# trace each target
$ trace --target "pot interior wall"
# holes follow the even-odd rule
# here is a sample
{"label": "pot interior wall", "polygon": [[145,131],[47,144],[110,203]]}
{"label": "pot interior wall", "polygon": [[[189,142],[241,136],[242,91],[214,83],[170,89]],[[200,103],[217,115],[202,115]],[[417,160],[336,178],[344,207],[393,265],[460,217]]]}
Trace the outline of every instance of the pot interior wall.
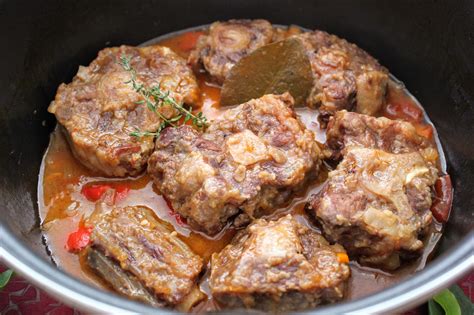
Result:
{"label": "pot interior wall", "polygon": [[19,237],[35,251],[47,258],[38,227],[36,186],[41,159],[49,141],[49,135],[55,125],[55,119],[46,110],[60,83],[70,81],[79,66],[88,64],[103,47],[124,44],[136,45],[165,33],[189,27],[232,18],[264,18],[278,24],[297,24],[310,29],[318,28],[338,35],[356,43],[377,58],[398,78],[402,80],[424,106],[439,132],[455,188],[454,208],[439,251],[447,250],[473,228],[472,220],[474,175],[474,147],[472,143],[474,119],[474,46],[472,34],[474,17],[472,1],[394,1],[381,3],[375,0],[365,1],[363,6],[351,1],[326,1],[244,0],[223,2],[218,0],[130,1],[22,1],[3,1],[0,5],[0,33],[4,47],[1,51],[0,94],[0,115],[2,122],[0,133],[0,144],[2,151],[0,158],[0,197],[2,208],[1,220]]}

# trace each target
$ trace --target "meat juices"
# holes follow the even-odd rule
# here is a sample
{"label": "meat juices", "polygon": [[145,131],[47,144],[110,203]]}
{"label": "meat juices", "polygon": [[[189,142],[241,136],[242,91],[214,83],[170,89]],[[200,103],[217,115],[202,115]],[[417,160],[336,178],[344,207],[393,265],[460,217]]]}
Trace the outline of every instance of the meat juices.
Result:
{"label": "meat juices", "polygon": [[261,309],[267,311],[282,312],[307,309],[323,303],[334,302],[343,298],[345,283],[351,274],[347,262],[340,262],[340,255],[345,256],[345,250],[339,245],[331,245],[320,235],[299,223],[290,214],[275,221],[257,220],[240,233],[219,253],[213,254],[211,261],[211,271],[209,283],[212,295],[221,303],[230,308],[244,307]]}
{"label": "meat juices", "polygon": [[303,189],[308,180],[318,171],[320,163],[320,150],[314,139],[314,134],[299,121],[293,109],[293,98],[286,92],[282,95],[267,95],[240,105],[223,113],[204,133],[199,133],[190,127],[166,128],[156,142],[156,148],[149,160],[148,172],[152,175],[156,186],[171,204],[174,210],[184,217],[193,228],[212,234],[219,232],[231,218],[241,213],[237,221],[248,223],[249,218],[259,217],[267,211],[272,211],[287,202],[294,193]]}
{"label": "meat juices", "polygon": [[[39,195],[45,189],[39,203],[43,221],[51,225],[45,235],[56,259],[71,272],[88,279],[91,271],[106,282],[105,286],[131,299],[158,308],[168,307],[181,312],[216,311],[235,308],[253,308],[277,313],[302,310],[341,300],[352,300],[385,288],[424,264],[415,261],[402,270],[382,274],[379,269],[396,269],[403,260],[415,258],[423,249],[423,238],[432,223],[432,199],[440,200],[440,217],[447,221],[452,190],[450,183],[441,181],[436,185],[438,153],[432,142],[416,133],[431,135],[407,122],[363,115],[382,115],[421,122],[423,110],[411,108],[406,95],[388,85],[389,72],[366,52],[341,38],[318,30],[307,32],[297,26],[286,28],[274,27],[266,20],[231,20],[213,23],[207,31],[184,32],[161,42],[178,52],[159,46],[139,48],[125,46],[104,49],[89,66],[80,68],[72,83],[61,85],[48,110],[55,114],[77,159],[94,171],[113,177],[134,176],[142,172],[148,162],[148,175],[126,179],[126,192],[119,197],[110,187],[119,187],[113,178],[106,180],[81,168],[61,145],[52,143],[44,160]],[[217,108],[222,95],[213,83],[223,83],[233,67],[243,58],[262,46],[288,38],[297,39],[300,56],[307,54],[310,64],[305,61],[307,84],[299,85],[305,92],[300,102],[319,109],[320,126],[327,129],[326,146],[323,154],[312,132],[304,127],[294,110],[294,100],[289,94],[264,96],[224,111]],[[176,126],[165,128],[153,143],[152,136],[130,137],[132,131],[156,131],[162,121],[140,101],[144,100],[128,82],[132,76],[119,64],[121,56],[130,57],[131,66],[137,71],[137,82],[149,87],[159,84],[177,100],[192,105],[211,101],[212,113],[219,118],[204,129],[193,128],[190,121],[174,121]],[[64,249],[64,237],[102,194],[101,201],[116,202],[124,206],[97,210],[70,235]],[[92,234],[90,244],[77,255],[75,246],[69,246],[71,235],[75,241],[83,231]],[[325,171],[313,182],[320,169],[323,156],[340,164],[326,177]],[[348,253],[362,264],[376,266],[375,270],[353,266],[351,278]],[[321,229],[310,226],[305,215],[300,215],[302,202]],[[192,70],[183,58],[196,45],[187,62],[198,71],[200,91]],[[322,190],[308,198],[301,194],[309,187]],[[315,110],[305,109],[304,120],[309,125]],[[433,193],[433,186],[440,186],[449,195]],[[103,188],[87,193],[90,182]],[[391,107],[383,108],[388,88]],[[161,114],[176,112],[165,105]],[[67,186],[58,196],[54,187]],[[433,241],[424,253],[424,258],[432,251]],[[57,172],[61,167],[70,168],[67,173]],[[212,241],[197,230],[213,235]],[[211,75],[203,76],[201,66]],[[128,188],[134,196],[127,200]],[[187,222],[191,228],[179,226]]]}
{"label": "meat juices", "polygon": [[197,81],[184,60],[168,48],[159,46],[153,46],[141,48],[122,46],[121,47],[107,48],[100,51],[97,58],[87,67],[80,66],[77,74],[70,84],[60,84],[55,99],[47,109],[55,115],[58,121],[64,128],[74,154],[87,167],[104,175],[119,177],[130,175],[137,175],[143,171],[146,166],[146,162],[154,147],[153,137],[133,137],[129,135],[136,130],[154,132],[159,128],[160,119],[143,104],[136,104],[144,98],[134,91],[128,82],[131,74],[124,70],[119,63],[122,56],[129,57],[131,66],[135,69],[138,82],[150,87],[160,84],[163,89],[170,92],[177,100],[190,104],[197,102],[199,97]]}
{"label": "meat juices", "polygon": [[94,227],[91,237],[92,246],[117,261],[122,269],[132,274],[161,301],[168,305],[174,305],[179,303],[192,291],[198,276],[202,269],[203,263],[201,257],[193,253],[186,244],[181,241],[175,232],[170,232],[163,223],[156,220],[152,210],[138,206],[129,206],[122,208],[113,208],[110,212],[99,208],[88,220],[88,224]]}
{"label": "meat juices", "polygon": [[315,82],[307,102],[309,106],[320,108],[320,116],[326,123],[329,116],[340,109],[355,110],[360,113],[372,115],[379,111],[384,102],[388,81],[388,71],[383,67],[371,56],[363,50],[341,38],[318,30],[307,32],[296,36],[302,40],[307,50],[307,54],[310,60]]}
{"label": "meat juices", "polygon": [[410,123],[382,118],[378,118],[342,111],[337,113],[330,121],[327,132],[327,141],[329,148],[333,149],[333,156],[344,157],[336,169],[328,174],[328,182],[321,192],[312,196],[308,204],[309,213],[313,215],[321,225],[325,236],[331,241],[338,242],[344,246],[351,256],[366,264],[379,265],[388,269],[396,269],[400,264],[400,258],[413,256],[421,252],[423,244],[420,238],[432,221],[432,215],[430,209],[432,202],[432,188],[438,176],[436,165],[438,153],[426,139],[418,135]]}
{"label": "meat juices", "polygon": [[274,35],[274,31],[272,26],[267,20],[231,20],[224,22],[215,22],[210,26],[208,35],[199,38],[196,48],[191,54],[188,59],[189,63],[195,66],[201,63],[214,79],[218,83],[222,84],[232,67],[242,58],[258,48],[270,43]]}

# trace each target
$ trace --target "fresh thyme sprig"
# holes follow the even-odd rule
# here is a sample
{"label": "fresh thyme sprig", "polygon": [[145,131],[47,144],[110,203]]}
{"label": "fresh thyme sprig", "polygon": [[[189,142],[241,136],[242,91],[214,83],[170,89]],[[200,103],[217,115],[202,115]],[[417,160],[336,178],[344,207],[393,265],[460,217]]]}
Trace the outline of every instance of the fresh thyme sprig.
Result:
{"label": "fresh thyme sprig", "polygon": [[[143,96],[144,99],[135,103],[140,104],[146,104],[147,108],[157,114],[162,121],[159,126],[158,130],[156,132],[136,131],[129,134],[134,137],[151,136],[158,136],[163,129],[169,126],[176,127],[184,116],[183,124],[191,120],[192,124],[199,129],[205,129],[208,125],[207,119],[202,112],[197,113],[196,115],[191,112],[191,107],[187,110],[182,102],[178,102],[171,96],[169,91],[164,92],[159,85],[148,87],[144,86],[144,84],[137,82],[137,74],[135,69],[131,66],[129,57],[125,56],[120,56],[120,64],[122,65],[123,69],[130,73],[130,80],[124,83],[130,84],[135,91]],[[164,105],[169,105],[173,108],[178,111],[178,114],[172,117],[166,118],[158,109]]]}

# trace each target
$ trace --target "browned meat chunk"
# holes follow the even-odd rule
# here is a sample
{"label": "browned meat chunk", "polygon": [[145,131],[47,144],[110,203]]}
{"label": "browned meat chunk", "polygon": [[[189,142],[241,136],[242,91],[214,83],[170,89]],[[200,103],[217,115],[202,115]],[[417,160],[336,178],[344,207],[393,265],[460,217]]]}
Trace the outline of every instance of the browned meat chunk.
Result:
{"label": "browned meat chunk", "polygon": [[168,305],[174,305],[182,301],[194,289],[196,279],[200,272],[203,264],[202,259],[191,251],[188,246],[179,239],[175,232],[170,231],[165,225],[157,220],[150,209],[143,207],[127,207],[123,208],[114,208],[110,211],[105,211],[99,208],[88,220],[88,224],[94,227],[91,237],[92,246],[119,263],[120,267],[134,276],[161,301]]}
{"label": "browned meat chunk", "polygon": [[152,132],[157,130],[160,122],[156,114],[152,112],[143,104],[136,104],[143,98],[129,85],[130,73],[126,72],[119,63],[121,55],[131,57],[131,65],[136,70],[138,82],[150,87],[158,84],[178,100],[191,104],[195,103],[199,97],[196,79],[184,60],[168,48],[157,46],[140,48],[121,46],[100,51],[97,58],[87,67],[81,67],[71,83],[60,85],[55,98],[48,110],[55,115],[59,123],[64,127],[75,156],[89,168],[109,176],[137,175],[145,168],[146,162],[154,147],[152,137],[135,138],[129,134],[137,129]]}
{"label": "browned meat chunk", "polygon": [[392,153],[406,153],[420,150],[424,150],[429,162],[435,163],[437,159],[438,155],[430,142],[425,138],[417,134],[416,130],[411,123],[397,120],[393,120],[383,117],[378,118],[346,111],[338,111],[331,120],[328,125],[327,132],[327,146],[332,150],[333,158],[338,159],[351,147],[362,147],[380,149]]}
{"label": "browned meat chunk", "polygon": [[210,27],[208,35],[199,37],[196,49],[192,52],[188,60],[189,64],[196,65],[201,63],[204,67],[218,83],[222,83],[232,67],[242,58],[258,48],[271,42],[274,34],[273,27],[267,20],[232,20],[225,22],[215,22]]}
{"label": "browned meat chunk", "polygon": [[244,231],[237,235],[232,242],[219,253],[212,256],[211,263],[210,286],[212,295],[220,302],[230,308],[240,307],[257,308],[268,311],[281,312],[311,308],[319,304],[334,302],[343,298],[346,280],[350,277],[350,270],[346,260],[339,258],[346,256],[343,248],[339,245],[330,246],[322,236],[299,223],[292,216],[288,215],[276,221],[257,220]]}
{"label": "browned meat chunk", "polygon": [[324,234],[329,240],[343,245],[351,256],[363,263],[380,265],[392,270],[400,265],[399,259],[421,252],[423,245],[420,236],[433,220],[430,210],[432,202],[431,186],[435,183],[437,176],[437,169],[418,152],[394,154],[375,149],[351,147],[345,154],[344,158],[335,170],[329,173],[328,182],[324,189],[310,200],[308,210],[321,224]]}
{"label": "browned meat chunk", "polygon": [[337,111],[342,109],[353,110],[363,114],[372,115],[379,111],[384,102],[388,81],[388,71],[383,67],[376,60],[363,50],[341,38],[316,29],[316,31],[296,35],[302,39],[307,49],[307,53],[310,60],[315,79],[313,88],[307,101],[308,105],[320,108],[320,117],[323,122],[327,122],[328,117]]}
{"label": "browned meat chunk", "polygon": [[285,203],[293,193],[302,189],[308,178],[318,170],[319,164],[320,150],[314,139],[314,134],[299,121],[293,109],[293,98],[286,92],[282,95],[267,95],[240,105],[227,111],[219,118],[202,134],[187,126],[165,129],[156,142],[156,148],[149,160],[148,170],[161,193],[170,201],[175,211],[185,217],[190,225],[211,234],[218,232],[231,218],[241,212],[248,218],[257,217]]}

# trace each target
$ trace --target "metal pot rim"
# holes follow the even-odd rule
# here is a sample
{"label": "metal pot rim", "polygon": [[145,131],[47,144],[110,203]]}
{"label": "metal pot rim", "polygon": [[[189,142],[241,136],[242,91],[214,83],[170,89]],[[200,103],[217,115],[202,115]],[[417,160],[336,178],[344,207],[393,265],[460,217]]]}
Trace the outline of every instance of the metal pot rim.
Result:
{"label": "metal pot rim", "polygon": [[[416,274],[392,287],[361,299],[321,307],[307,312],[313,314],[335,314],[350,313],[365,314],[384,313],[396,311],[400,312],[411,308],[420,304],[437,292],[448,286],[474,268],[474,231],[470,231],[458,244],[429,263],[426,268]],[[7,227],[1,224],[0,229],[0,257],[17,272],[36,285],[70,305],[78,307],[86,311],[104,313],[148,313],[171,314],[177,312],[170,310],[153,308],[101,290],[90,286],[65,273],[38,256],[24,245]]]}

